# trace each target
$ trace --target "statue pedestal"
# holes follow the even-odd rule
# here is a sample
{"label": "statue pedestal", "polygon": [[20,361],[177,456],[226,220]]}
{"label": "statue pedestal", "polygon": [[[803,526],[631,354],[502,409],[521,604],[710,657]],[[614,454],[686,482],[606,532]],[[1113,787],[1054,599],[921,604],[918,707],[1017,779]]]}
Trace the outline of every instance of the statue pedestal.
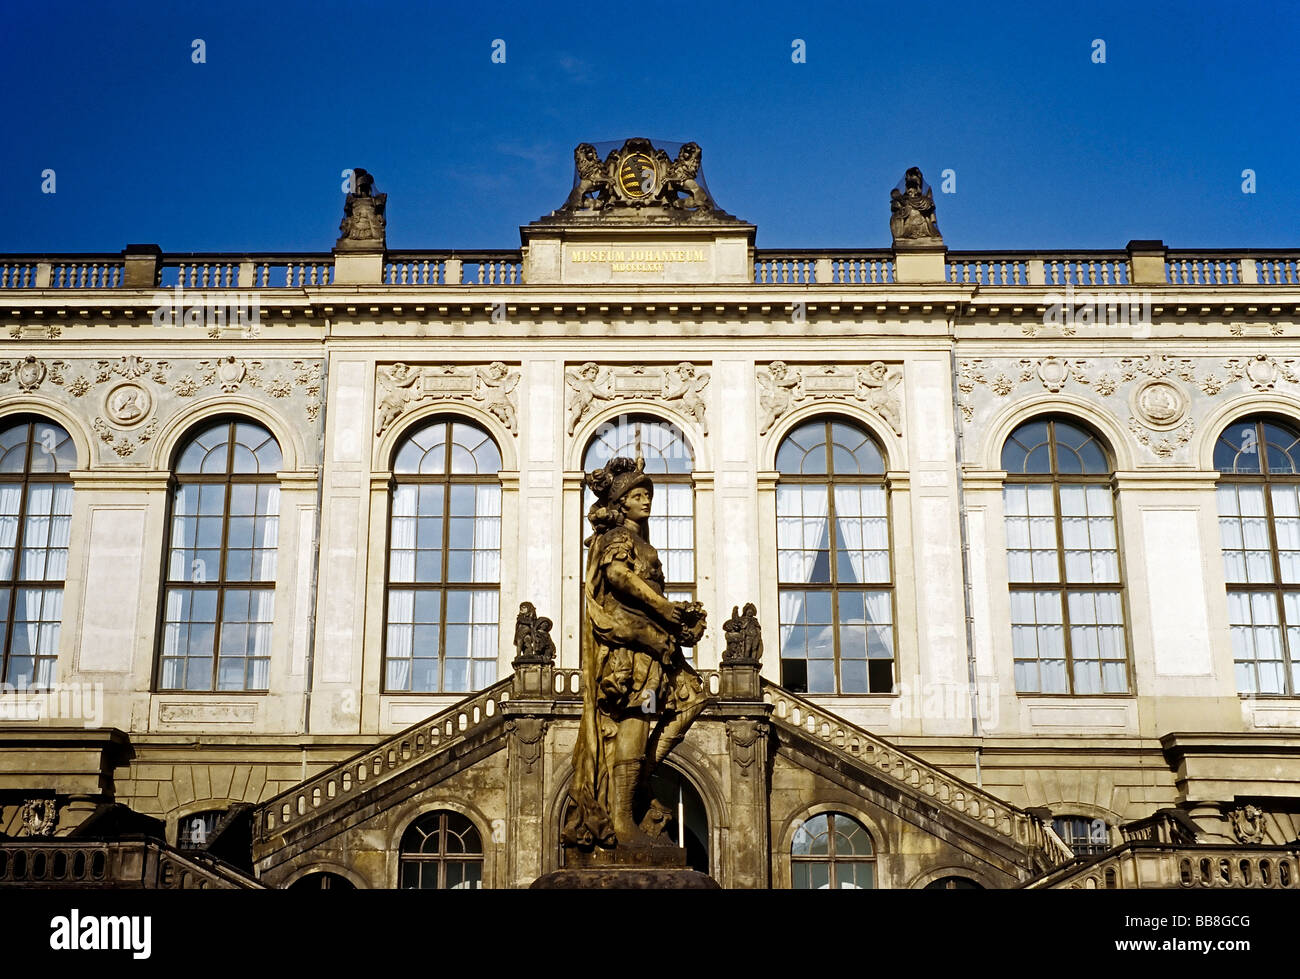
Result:
{"label": "statue pedestal", "polygon": [[942,239],[895,240],[893,246],[895,257],[895,283],[926,282],[932,283],[945,281],[946,248]]}
{"label": "statue pedestal", "polygon": [[665,846],[617,847],[612,850],[595,849],[589,853],[574,849],[566,851],[566,867],[540,877],[531,885],[531,889],[718,889],[719,885],[708,875],[689,869],[686,864],[686,851],[681,847]]}

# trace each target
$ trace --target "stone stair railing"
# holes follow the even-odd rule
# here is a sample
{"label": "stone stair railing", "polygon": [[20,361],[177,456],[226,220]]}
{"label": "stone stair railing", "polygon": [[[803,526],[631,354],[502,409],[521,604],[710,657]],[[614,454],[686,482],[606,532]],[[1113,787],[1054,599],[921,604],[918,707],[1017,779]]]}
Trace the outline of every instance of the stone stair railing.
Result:
{"label": "stone stair railing", "polygon": [[101,841],[23,838],[0,844],[0,888],[100,888],[195,889],[264,889],[264,884],[236,869],[214,860],[189,857],[163,844],[149,840]]}
{"label": "stone stair railing", "polygon": [[1058,868],[1024,885],[1026,889],[1169,889],[1192,890],[1259,889],[1300,891],[1300,848],[1221,846],[1212,844],[1184,845],[1131,841],[1095,858],[1072,866]]}
{"label": "stone stair railing", "polygon": [[940,808],[982,825],[994,833],[1018,845],[1038,852],[1047,867],[1055,867],[1063,860],[1072,860],[1074,855],[1055,835],[1036,817],[934,766],[768,680],[763,679],[763,699],[772,706],[772,721],[814,739],[834,751],[874,770],[900,784],[921,792]]}
{"label": "stone stair railing", "polygon": [[260,805],[254,815],[254,843],[265,843],[306,822],[318,819],[366,790],[390,780],[422,763],[435,753],[446,751],[500,719],[500,706],[508,699],[513,679],[511,675],[432,716],[325,770]]}

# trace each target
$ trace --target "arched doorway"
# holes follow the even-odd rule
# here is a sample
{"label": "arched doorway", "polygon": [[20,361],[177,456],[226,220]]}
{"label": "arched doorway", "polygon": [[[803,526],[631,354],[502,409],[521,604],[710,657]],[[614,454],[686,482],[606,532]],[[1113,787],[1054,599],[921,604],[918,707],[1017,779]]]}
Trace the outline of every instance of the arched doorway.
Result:
{"label": "arched doorway", "polygon": [[691,869],[706,874],[710,873],[708,842],[709,830],[707,814],[702,797],[686,777],[670,765],[662,764],[651,779],[651,790],[656,800],[676,814],[666,827],[667,835],[686,850],[687,862]]}
{"label": "arched doorway", "polygon": [[[710,835],[707,811],[702,797],[690,780],[669,764],[665,763],[660,765],[651,779],[650,788],[654,798],[674,814],[665,828],[665,833],[677,845],[685,848],[688,867],[705,874],[711,873],[709,846]],[[562,828],[570,806],[568,801],[560,807]],[[559,866],[566,866],[566,849],[561,842]]]}

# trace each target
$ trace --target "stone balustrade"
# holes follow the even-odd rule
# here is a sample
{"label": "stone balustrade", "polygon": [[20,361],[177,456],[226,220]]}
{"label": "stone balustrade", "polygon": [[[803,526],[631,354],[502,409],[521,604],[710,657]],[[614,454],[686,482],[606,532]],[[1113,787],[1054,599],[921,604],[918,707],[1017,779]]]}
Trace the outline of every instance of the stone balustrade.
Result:
{"label": "stone balustrade", "polygon": [[[985,287],[1112,288],[1123,286],[1163,286],[1196,287],[1300,285],[1300,252],[1279,250],[1173,251],[1156,242],[1153,250],[1140,254],[1164,270],[1156,275],[1135,268],[1132,251],[1050,252],[946,252],[942,265],[945,283]],[[240,289],[301,289],[334,285],[335,256],[327,252],[295,255],[196,254],[145,256],[145,282],[133,281],[126,255],[0,256],[0,290],[25,289],[96,290],[129,288]],[[891,250],[753,250],[754,285],[895,285],[895,255]],[[465,286],[523,286],[523,255],[517,249],[479,252],[416,251],[384,253],[379,284],[398,287]]]}
{"label": "stone balustrade", "polygon": [[310,820],[317,819],[375,784],[387,781],[421,763],[434,753],[447,750],[500,719],[500,707],[508,698],[513,678],[508,676],[485,689],[349,758],[263,803],[254,814],[254,834],[257,842],[264,842]]}
{"label": "stone balustrade", "polygon": [[[557,668],[552,671],[552,692],[557,700],[582,699],[582,671],[578,669],[567,669]],[[720,670],[700,670],[699,674],[704,682],[706,691],[711,696],[716,696],[720,689]]]}
{"label": "stone balustrade", "polygon": [[1027,889],[1167,889],[1198,890],[1255,889],[1300,891],[1300,848],[1267,846],[1256,847],[1207,845],[1187,846],[1137,841],[1130,841],[1101,856],[1059,868],[1025,885]]}
{"label": "stone balustrade", "polygon": [[144,840],[110,842],[26,838],[0,844],[0,888],[135,888],[158,889],[259,889],[264,885],[231,867],[191,859],[160,843]]}
{"label": "stone balustrade", "polygon": [[1042,286],[1060,288],[1068,286],[1076,288],[1112,287],[1133,284],[1128,252],[1120,251],[1065,253],[1015,252],[1002,253],[948,252],[946,264],[946,280],[951,283],[974,284],[984,287],[993,286],[1026,287]]}

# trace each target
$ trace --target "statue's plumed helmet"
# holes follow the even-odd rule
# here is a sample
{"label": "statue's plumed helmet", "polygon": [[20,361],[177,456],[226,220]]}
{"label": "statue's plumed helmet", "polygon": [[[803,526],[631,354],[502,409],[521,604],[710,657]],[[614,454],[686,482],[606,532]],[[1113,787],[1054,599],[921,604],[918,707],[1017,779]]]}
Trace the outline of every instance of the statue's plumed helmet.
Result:
{"label": "statue's plumed helmet", "polygon": [[610,506],[616,504],[632,490],[643,485],[653,493],[652,479],[643,470],[644,461],[631,459],[624,457],[616,457],[608,461],[605,467],[586,474],[585,481],[596,495],[601,506]]}

